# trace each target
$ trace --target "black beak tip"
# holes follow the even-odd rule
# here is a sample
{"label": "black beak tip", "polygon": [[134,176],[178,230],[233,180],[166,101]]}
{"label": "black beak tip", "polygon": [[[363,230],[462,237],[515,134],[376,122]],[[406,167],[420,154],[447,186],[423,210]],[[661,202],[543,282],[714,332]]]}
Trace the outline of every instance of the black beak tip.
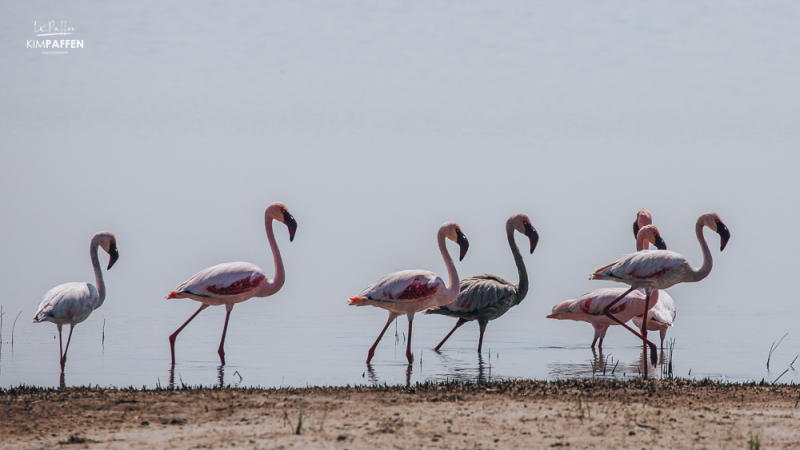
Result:
{"label": "black beak tip", "polygon": [[109,257],[110,255],[109,262],[106,270],[110,270],[113,265],[115,264],[119,257],[119,254],[116,246],[112,244],[112,247],[109,252]]}
{"label": "black beak tip", "polygon": [[667,246],[664,240],[659,236],[657,236],[655,246],[656,244],[657,249],[662,250],[667,250]]}
{"label": "black beak tip", "polygon": [[638,235],[638,232],[640,228],[638,225],[638,220],[636,221],[634,221],[633,226],[634,237],[635,239]]}
{"label": "black beak tip", "polygon": [[728,229],[722,222],[718,222],[717,227],[717,231],[721,239],[720,251],[723,251],[727,244],[730,238],[730,233]]}
{"label": "black beak tip", "polygon": [[293,216],[287,212],[284,212],[284,222],[287,227],[289,231],[290,242],[293,242],[296,233],[297,227],[297,223]]}
{"label": "black beak tip", "polygon": [[465,256],[467,252],[469,247],[469,243],[466,237],[462,232],[458,231],[457,234],[457,244],[459,245],[460,249],[459,261],[462,261]]}

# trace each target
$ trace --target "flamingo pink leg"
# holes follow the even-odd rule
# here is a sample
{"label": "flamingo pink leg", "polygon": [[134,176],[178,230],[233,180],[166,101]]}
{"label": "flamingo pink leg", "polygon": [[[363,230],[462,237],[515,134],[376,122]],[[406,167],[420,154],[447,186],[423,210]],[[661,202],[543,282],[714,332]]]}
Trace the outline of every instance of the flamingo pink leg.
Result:
{"label": "flamingo pink leg", "polygon": [[[650,296],[651,294],[648,290],[646,293],[645,309],[644,311],[641,332],[642,335],[645,340],[647,339],[647,322],[648,314],[650,307]],[[657,352],[654,346],[651,353],[651,360],[654,359],[653,364],[657,364]],[[643,344],[643,349],[644,361],[648,360],[647,359],[647,345]],[[644,371],[644,375],[647,379],[648,371],[648,367],[645,362]]]}
{"label": "flamingo pink leg", "polygon": [[174,348],[176,339],[178,334],[197,316],[200,312],[210,305],[202,304],[197,311],[180,327],[172,334],[169,337],[170,344],[171,348],[171,352],[172,364],[173,366],[175,363],[175,352]]}
{"label": "flamingo pink leg", "polygon": [[[604,309],[603,312],[606,316],[618,323],[638,337],[643,340],[646,344],[650,346],[651,350],[654,352],[651,358],[654,356],[657,358],[656,349],[655,344],[649,341],[635,330],[618,319],[610,313],[611,308],[619,301],[635,289],[632,287],[616,299],[608,304]],[[656,360],[653,364],[656,364]]]}
{"label": "flamingo pink leg", "polygon": [[70,329],[69,335],[68,336],[68,340],[61,359],[61,368],[62,374],[64,371],[65,365],[67,358],[67,354],[69,345],[71,340],[71,336],[73,331],[74,325],[71,324]]}
{"label": "flamingo pink leg", "polygon": [[369,350],[368,354],[367,363],[369,365],[374,355],[375,350],[377,346],[391,322],[400,315],[395,313],[390,312],[389,318],[386,324],[373,345]]}
{"label": "flamingo pink leg", "polygon": [[409,317],[408,339],[407,346],[407,350],[406,354],[409,364],[413,364],[413,355],[411,352],[411,339],[413,320],[413,315],[410,314]]}
{"label": "flamingo pink leg", "polygon": [[224,343],[226,335],[228,324],[229,318],[233,305],[226,305],[226,315],[224,327],[223,332],[218,351],[221,361],[221,365],[225,366],[225,360]]}
{"label": "flamingo pink leg", "polygon": [[458,328],[468,322],[465,320],[460,318],[454,327],[434,349],[434,351],[439,352],[442,346],[450,337],[456,330]]}

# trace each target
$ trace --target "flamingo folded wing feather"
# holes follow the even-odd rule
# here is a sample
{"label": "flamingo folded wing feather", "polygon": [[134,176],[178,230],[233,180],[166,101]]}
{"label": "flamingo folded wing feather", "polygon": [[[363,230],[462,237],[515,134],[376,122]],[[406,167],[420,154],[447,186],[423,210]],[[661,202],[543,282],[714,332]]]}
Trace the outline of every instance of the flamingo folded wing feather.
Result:
{"label": "flamingo folded wing feather", "polygon": [[612,277],[617,279],[630,280],[634,281],[639,280],[654,280],[662,277],[671,271],[686,263],[684,257],[677,253],[670,251],[643,251],[628,255],[613,263],[597,269],[594,275],[602,275],[598,278],[607,277]]}
{"label": "flamingo folded wing feather", "polygon": [[383,277],[357,294],[353,299],[363,298],[378,301],[398,303],[407,302],[413,302],[431,295],[443,287],[444,283],[435,273],[422,270],[408,270],[393,273]]}
{"label": "flamingo folded wing feather", "polygon": [[45,294],[34,317],[34,322],[41,322],[48,318],[59,319],[69,319],[90,314],[99,300],[99,296],[95,288],[91,284],[80,282],[74,282],[72,283],[67,283],[54,287]]}
{"label": "flamingo folded wing feather", "polygon": [[494,275],[485,274],[483,275],[463,279],[460,284],[460,291],[456,300],[449,304],[441,308],[456,312],[471,312],[484,310],[497,305],[504,301],[512,300],[516,294],[516,287],[509,282],[501,278]]}
{"label": "flamingo folded wing feather", "polygon": [[[607,288],[603,289],[598,289],[582,295],[576,298],[562,302],[553,307],[551,315],[566,314],[582,314],[598,316],[603,314],[604,308],[614,300],[624,293],[628,289],[620,288]],[[627,309],[636,304],[644,301],[645,296],[641,291],[635,290],[616,303],[613,309],[619,311]]]}
{"label": "flamingo folded wing feather", "polygon": [[193,294],[197,296],[223,298],[243,294],[259,287],[266,279],[264,272],[257,266],[250,263],[238,262],[220,264],[203,270],[176,288],[173,292]]}

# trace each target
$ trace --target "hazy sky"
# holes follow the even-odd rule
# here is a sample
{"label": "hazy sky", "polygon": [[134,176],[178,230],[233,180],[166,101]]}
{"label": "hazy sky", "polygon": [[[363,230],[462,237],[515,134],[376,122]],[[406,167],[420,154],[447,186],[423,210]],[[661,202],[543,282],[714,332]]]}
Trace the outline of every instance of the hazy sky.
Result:
{"label": "hazy sky", "polygon": [[[0,5],[0,273],[4,288],[0,304],[30,321],[44,292],[66,281],[93,281],[87,250],[92,233],[107,229],[117,235],[121,259],[108,274],[104,316],[142,320],[154,313],[173,316],[176,328],[197,305],[165,302],[163,296],[198,270],[223,261],[251,261],[273,273],[272,259],[263,228],[263,211],[271,201],[284,201],[300,224],[293,244],[281,224],[275,229],[287,271],[287,284],[269,307],[279,310],[343,309],[347,298],[386,273],[418,267],[446,274],[435,240],[439,224],[456,220],[471,242],[468,256],[456,266],[462,277],[489,272],[517,281],[503,223],[512,213],[528,213],[542,238],[535,254],[526,258],[532,285],[528,300],[514,312],[521,327],[525,317],[543,317],[555,303],[609,283],[587,281],[589,272],[635,249],[631,228],[637,209],[649,207],[669,247],[702,264],[693,224],[701,212],[718,211],[732,233],[730,245],[720,254],[717,235],[707,232],[714,259],[714,270],[704,282],[671,289],[679,310],[698,310],[710,317],[722,310],[782,311],[797,318],[800,307],[791,283],[798,271],[796,230],[800,159],[800,3],[676,1],[645,6],[626,2],[288,2],[48,2],[13,1]],[[55,57],[25,46],[34,36],[33,21],[66,20],[86,46]],[[716,324],[731,331],[746,328],[768,344],[788,331],[763,324]],[[800,333],[782,344],[800,348]],[[376,335],[385,315],[376,313]],[[553,331],[565,324],[549,321]]]}

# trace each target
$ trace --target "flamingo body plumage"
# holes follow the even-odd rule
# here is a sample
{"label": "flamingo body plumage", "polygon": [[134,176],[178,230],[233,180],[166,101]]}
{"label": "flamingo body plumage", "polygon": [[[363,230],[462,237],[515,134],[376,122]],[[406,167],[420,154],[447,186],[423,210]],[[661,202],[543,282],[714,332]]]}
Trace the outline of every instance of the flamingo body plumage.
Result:
{"label": "flamingo body plumage", "polygon": [[[73,282],[62,284],[51,289],[45,294],[33,318],[33,323],[51,322],[56,324],[59,332],[60,358],[61,371],[64,372],[66,357],[73,330],[76,324],[83,322],[89,317],[91,313],[102,305],[107,295],[97,252],[98,246],[109,254],[109,263],[106,270],[110,269],[118,259],[119,255],[114,234],[109,232],[99,232],[94,235],[90,243],[90,255],[95,274],[97,287],[85,282]],[[70,324],[70,331],[66,347],[62,352],[61,326]]]}
{"label": "flamingo body plumage", "polygon": [[349,299],[349,305],[358,306],[376,306],[398,314],[414,313],[441,304],[445,301],[447,295],[445,282],[435,273],[423,270],[404,270],[383,277],[354,296]]}
{"label": "flamingo body plumage", "polygon": [[167,295],[167,299],[189,298],[211,306],[233,304],[242,302],[257,295],[261,287],[267,278],[263,270],[255,264],[244,262],[230,262],[216,265],[200,271]]}
{"label": "flamingo body plumage", "polygon": [[175,365],[175,342],[178,334],[204,309],[210,306],[226,305],[226,316],[218,352],[221,364],[225,365],[224,343],[230,314],[234,305],[254,297],[267,297],[279,291],[284,284],[285,276],[282,260],[275,240],[272,221],[277,220],[285,224],[289,231],[290,242],[294,239],[297,223],[284,204],[275,201],[265,210],[265,229],[273,255],[275,267],[275,275],[271,281],[259,266],[246,262],[235,262],[219,264],[200,271],[170,292],[165,298],[170,299],[190,298],[201,303],[199,309],[180,327],[169,337],[171,352],[172,364]]}
{"label": "flamingo body plumage", "polygon": [[[584,321],[589,323],[595,328],[595,335],[591,347],[594,348],[599,339],[599,348],[602,349],[603,340],[609,327],[618,323],[605,315],[604,310],[609,304],[628,290],[623,288],[605,288],[594,290],[573,299],[567,300],[554,306],[550,315],[545,316],[550,319]],[[610,310],[611,314],[624,323],[644,313],[646,296],[643,290],[634,290],[614,305]]]}
{"label": "flamingo body plumage", "polygon": [[457,328],[470,321],[478,320],[480,330],[478,352],[481,352],[484,333],[489,321],[497,319],[507,312],[510,308],[521,303],[526,296],[528,289],[528,280],[527,271],[520,251],[514,239],[514,230],[528,236],[530,243],[530,253],[534,252],[540,237],[526,214],[514,214],[506,220],[506,232],[508,241],[518,270],[520,282],[516,285],[498,276],[486,274],[470,277],[461,281],[458,297],[452,303],[429,309],[424,314],[438,314],[458,318],[456,325],[435,348],[437,352]]}

